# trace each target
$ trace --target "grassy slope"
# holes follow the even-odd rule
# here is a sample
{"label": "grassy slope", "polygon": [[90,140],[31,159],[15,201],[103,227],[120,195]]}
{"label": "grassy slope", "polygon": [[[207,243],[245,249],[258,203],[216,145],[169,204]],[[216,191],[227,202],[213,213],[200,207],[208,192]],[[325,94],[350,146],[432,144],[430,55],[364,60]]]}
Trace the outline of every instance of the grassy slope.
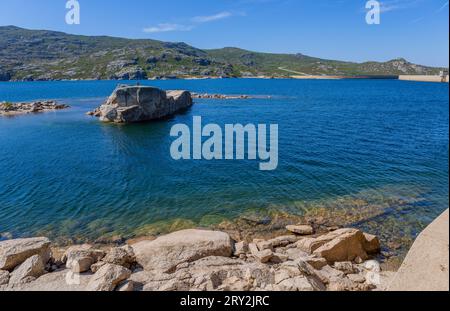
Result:
{"label": "grassy slope", "polygon": [[[438,74],[441,69],[415,65],[400,59],[382,63],[375,62],[357,63],[327,60],[302,55],[258,53],[235,48],[227,48],[212,50],[200,50],[183,43],[170,43],[153,40],[137,40],[109,37],[89,37],[42,30],[29,30],[11,26],[0,28],[0,76],[4,73],[10,73],[13,79],[23,79],[29,77],[36,79],[108,79],[128,71],[143,71],[148,77],[169,75],[182,76],[233,76],[252,75],[289,76],[297,72],[307,74],[350,75]],[[113,66],[116,61],[123,62],[126,66]],[[150,63],[148,58],[154,58],[158,60]]]}

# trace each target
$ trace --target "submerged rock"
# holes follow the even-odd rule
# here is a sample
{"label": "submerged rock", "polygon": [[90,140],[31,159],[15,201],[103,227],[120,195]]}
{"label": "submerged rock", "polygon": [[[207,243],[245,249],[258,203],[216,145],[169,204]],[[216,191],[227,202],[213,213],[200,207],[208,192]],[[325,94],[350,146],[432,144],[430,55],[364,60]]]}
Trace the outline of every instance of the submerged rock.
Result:
{"label": "submerged rock", "polygon": [[99,116],[101,121],[105,122],[124,123],[130,123],[148,121],[164,118],[177,113],[192,106],[193,102],[190,92],[184,91],[164,91],[157,88],[145,86],[119,86],[101,107],[91,115]]}
{"label": "submerged rock", "polygon": [[296,234],[301,235],[312,235],[314,232],[314,230],[312,226],[308,225],[289,225],[285,228],[289,231]]}

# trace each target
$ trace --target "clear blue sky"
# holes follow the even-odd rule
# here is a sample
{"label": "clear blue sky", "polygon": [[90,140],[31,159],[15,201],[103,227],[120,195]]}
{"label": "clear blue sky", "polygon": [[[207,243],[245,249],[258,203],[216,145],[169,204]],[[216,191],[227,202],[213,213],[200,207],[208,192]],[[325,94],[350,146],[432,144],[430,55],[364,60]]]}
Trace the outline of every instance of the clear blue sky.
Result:
{"label": "clear blue sky", "polygon": [[365,8],[366,0],[130,0],[126,1],[114,0],[79,0],[81,7],[81,25],[69,25],[65,24],[66,0],[0,0],[0,25],[14,25],[27,28],[57,30],[75,34],[96,35],[107,35],[134,38],[150,38],[168,41],[181,41],[200,48],[216,48],[228,46],[235,46],[251,50],[267,52],[299,53],[325,58],[356,61],[376,60],[383,61],[399,57],[403,57],[413,62],[428,65],[449,66],[449,9],[447,0],[388,0],[382,1],[381,25],[367,25],[365,21]]}

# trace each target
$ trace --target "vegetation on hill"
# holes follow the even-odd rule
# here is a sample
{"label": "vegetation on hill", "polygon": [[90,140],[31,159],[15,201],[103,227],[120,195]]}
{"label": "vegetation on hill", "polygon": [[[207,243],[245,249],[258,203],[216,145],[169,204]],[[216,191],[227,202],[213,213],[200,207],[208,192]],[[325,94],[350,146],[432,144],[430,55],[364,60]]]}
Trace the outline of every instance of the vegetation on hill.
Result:
{"label": "vegetation on hill", "polygon": [[386,62],[374,62],[358,63],[328,60],[311,57],[300,54],[278,54],[253,52],[236,48],[227,48],[211,50],[201,50],[183,43],[173,43],[144,39],[137,40],[102,36],[86,36],[72,35],[53,31],[24,29],[13,26],[0,27],[0,81],[17,80],[103,79],[132,79],[200,77],[232,77],[255,76],[284,77],[295,75],[388,75],[411,74],[438,74],[441,69],[412,64],[403,59],[397,59]]}

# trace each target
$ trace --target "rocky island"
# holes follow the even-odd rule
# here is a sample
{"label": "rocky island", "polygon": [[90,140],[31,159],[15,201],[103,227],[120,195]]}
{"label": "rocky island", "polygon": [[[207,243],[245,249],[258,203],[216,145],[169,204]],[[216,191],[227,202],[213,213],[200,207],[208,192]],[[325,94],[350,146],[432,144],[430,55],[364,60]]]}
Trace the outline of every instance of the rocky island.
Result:
{"label": "rocky island", "polygon": [[129,241],[122,245],[107,247],[87,244],[64,247],[56,247],[45,237],[0,241],[0,291],[36,290],[61,291],[175,291],[187,290],[240,291],[268,290],[283,291],[338,291],[351,290],[362,291],[382,289],[384,276],[374,258],[380,250],[380,243],[377,237],[352,228],[339,229],[315,236],[309,225],[289,226],[285,235],[266,240],[262,239],[235,241],[225,232],[194,229],[180,231],[154,238],[143,238],[137,241]]}
{"label": "rocky island", "polygon": [[11,116],[24,114],[44,112],[65,109],[69,108],[69,106],[64,104],[59,104],[58,102],[51,100],[46,101],[38,101],[27,103],[21,102],[23,103],[0,102],[0,116]]}
{"label": "rocky island", "polygon": [[154,87],[144,86],[133,86],[121,85],[114,90],[113,94],[109,97],[105,103],[95,110],[87,114],[98,117],[103,122],[126,123],[130,123],[148,121],[165,118],[188,108],[193,105],[191,93],[187,91],[164,91]]}

